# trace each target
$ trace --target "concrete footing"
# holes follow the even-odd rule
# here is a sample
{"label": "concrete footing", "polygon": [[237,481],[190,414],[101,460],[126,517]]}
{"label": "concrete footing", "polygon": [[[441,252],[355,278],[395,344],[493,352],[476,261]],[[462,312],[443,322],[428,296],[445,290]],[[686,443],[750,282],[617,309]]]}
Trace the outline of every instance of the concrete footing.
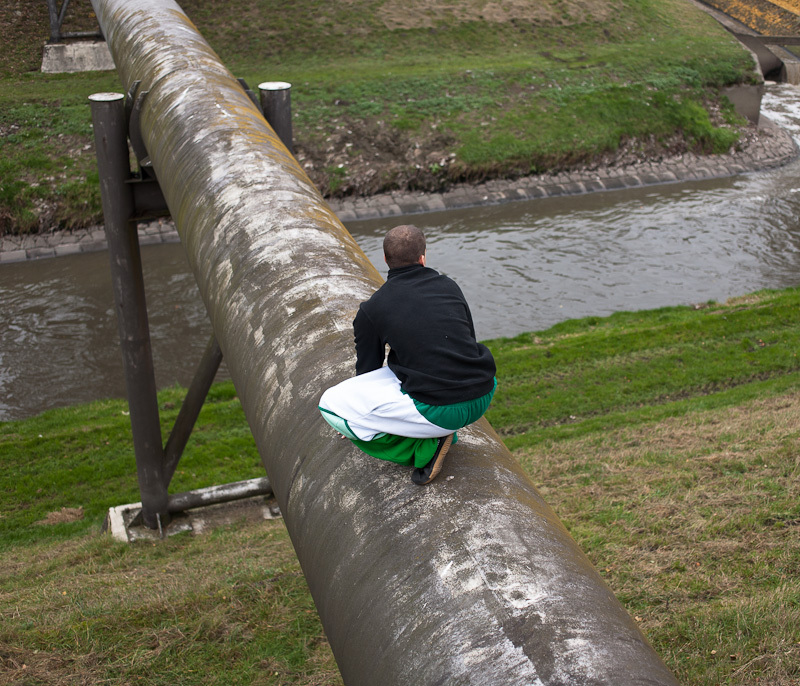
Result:
{"label": "concrete footing", "polygon": [[[107,514],[103,529],[118,541],[127,543],[140,540],[156,540],[181,533],[190,533],[197,535],[216,528],[240,522],[255,522],[282,517],[275,498],[271,494],[254,496],[231,501],[197,507],[183,512],[173,514],[169,525],[162,530],[150,529],[142,524],[140,515],[142,507],[141,502],[131,503],[110,508]],[[206,496],[213,497],[219,486],[214,486],[189,492],[201,500]]]}
{"label": "concrete footing", "polygon": [[722,94],[726,96],[731,101],[737,114],[744,117],[754,124],[758,125],[760,120],[760,114],[761,102],[765,89],[764,84],[748,85],[743,84],[723,89]]}
{"label": "concrete footing", "polygon": [[115,69],[113,59],[105,41],[77,41],[66,43],[49,43],[44,45],[41,72],[46,73],[71,73],[89,71],[110,71]]}

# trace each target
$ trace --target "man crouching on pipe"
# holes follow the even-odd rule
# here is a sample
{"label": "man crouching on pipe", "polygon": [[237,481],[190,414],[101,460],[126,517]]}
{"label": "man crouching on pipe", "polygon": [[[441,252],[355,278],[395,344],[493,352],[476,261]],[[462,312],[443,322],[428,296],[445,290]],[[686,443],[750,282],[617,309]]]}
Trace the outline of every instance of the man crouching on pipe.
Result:
{"label": "man crouching on pipe", "polygon": [[326,421],[363,451],[373,457],[413,467],[412,480],[417,485],[427,485],[439,474],[449,447],[457,441],[456,430],[477,421],[487,410],[496,388],[496,367],[491,352],[476,340],[471,313],[461,290],[453,280],[426,266],[426,240],[422,231],[413,225],[401,225],[391,229],[383,239],[384,258],[389,268],[387,280],[369,299],[361,303],[353,323],[356,353],[356,376],[324,391],[318,406]]}

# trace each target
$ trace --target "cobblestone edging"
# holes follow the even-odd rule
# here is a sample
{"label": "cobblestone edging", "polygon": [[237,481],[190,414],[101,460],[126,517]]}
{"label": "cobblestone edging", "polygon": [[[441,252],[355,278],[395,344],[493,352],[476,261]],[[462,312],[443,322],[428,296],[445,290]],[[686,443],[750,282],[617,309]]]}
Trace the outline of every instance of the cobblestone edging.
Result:
{"label": "cobblestone edging", "polygon": [[[686,154],[656,162],[647,162],[595,170],[528,177],[513,181],[497,180],[475,185],[461,184],[444,193],[422,193],[396,192],[361,198],[331,199],[329,204],[342,222],[365,219],[386,218],[411,214],[496,204],[517,200],[543,198],[678,182],[727,177],[748,172],[760,171],[784,165],[798,156],[798,146],[788,132],[762,117],[762,125],[757,136],[742,152],[712,157],[704,157]],[[103,250],[107,247],[105,235],[101,225],[77,232],[59,231],[27,236],[4,236],[0,242],[0,264]],[[177,242],[179,238],[173,222],[167,218],[139,224],[139,238],[142,245]]]}
{"label": "cobblestone edging", "polygon": [[686,154],[656,162],[649,162],[585,171],[527,177],[513,181],[491,181],[477,185],[463,184],[441,194],[397,192],[364,198],[350,198],[328,201],[342,222],[495,204],[511,201],[581,194],[595,191],[612,190],[687,181],[728,177],[747,172],[761,171],[785,165],[798,156],[798,147],[790,133],[762,117],[763,123],[755,140],[741,152],[712,157]]}
{"label": "cobblestone edging", "polygon": [[[0,242],[0,264],[35,259],[64,256],[105,250],[108,246],[103,226],[95,226],[88,229],[75,231],[65,231],[59,230],[42,234],[19,236],[3,236]],[[139,245],[175,242],[179,242],[179,237],[174,224],[170,219],[161,219],[138,225]]]}

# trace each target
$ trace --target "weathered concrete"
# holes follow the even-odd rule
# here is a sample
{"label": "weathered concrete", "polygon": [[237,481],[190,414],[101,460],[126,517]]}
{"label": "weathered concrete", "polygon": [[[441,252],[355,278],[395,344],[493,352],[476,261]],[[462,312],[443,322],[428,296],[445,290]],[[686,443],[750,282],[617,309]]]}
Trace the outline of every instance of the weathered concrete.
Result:
{"label": "weathered concrete", "polygon": [[76,41],[63,43],[48,43],[44,45],[41,72],[46,73],[70,73],[90,71],[109,71],[115,68],[111,54],[105,41]]}
{"label": "weathered concrete", "polygon": [[92,0],[126,89],[136,79],[148,93],[141,110],[142,134],[264,464],[345,683],[371,685],[672,684],[677,683],[485,420],[465,430],[438,480],[430,487],[413,486],[406,470],[367,457],[334,433],[319,416],[316,403],[323,389],[353,373],[351,320],[358,305],[382,280],[234,78],[222,65],[176,4],[168,0]]}
{"label": "weathered concrete", "polygon": [[[0,264],[36,259],[100,251],[108,248],[102,225],[73,231],[57,230],[41,234],[7,235],[0,237]],[[180,240],[174,222],[169,219],[159,219],[138,225],[138,233],[140,245],[149,245],[163,243],[174,243]]]}
{"label": "weathered concrete", "polygon": [[[729,3],[713,0],[688,0],[693,4],[711,16],[729,31],[734,34],[741,43],[750,50],[762,76],[767,74],[771,78],[794,85],[800,84],[800,59],[793,53],[778,45],[766,45],[755,37],[762,35],[775,36],[796,33],[798,16],[786,7],[775,3],[763,2],[739,3],[736,8]],[[732,11],[731,16],[725,11]]]}
{"label": "weathered concrete", "polygon": [[[268,495],[258,495],[241,499],[205,505],[175,514],[167,530],[162,532],[143,526],[138,517],[143,503],[137,502],[109,508],[103,527],[115,540],[126,543],[143,540],[156,541],[163,536],[172,536],[184,533],[200,535],[225,526],[239,525],[244,522],[258,522],[282,517],[279,509],[274,499]],[[190,493],[202,499],[208,489],[199,489]]]}
{"label": "weathered concrete", "polygon": [[763,84],[755,85],[742,85],[726,88],[721,91],[732,103],[737,114],[746,118],[754,124],[758,124],[760,119],[761,103],[765,88]]}

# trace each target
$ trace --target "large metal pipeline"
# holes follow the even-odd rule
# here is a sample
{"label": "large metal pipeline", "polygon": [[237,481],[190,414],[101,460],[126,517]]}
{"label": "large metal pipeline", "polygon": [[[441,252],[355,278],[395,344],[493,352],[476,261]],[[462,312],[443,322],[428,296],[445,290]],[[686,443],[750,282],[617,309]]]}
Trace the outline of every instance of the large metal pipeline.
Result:
{"label": "large metal pipeline", "polygon": [[461,432],[440,476],[430,487],[415,487],[404,469],[368,457],[338,438],[317,413],[317,401],[323,389],[353,373],[352,319],[359,303],[380,286],[381,278],[229,72],[176,4],[168,0],[92,0],[126,91],[137,79],[146,93],[140,112],[141,134],[177,228],[345,683],[349,685],[514,684],[676,684],[675,680],[485,420]]}

